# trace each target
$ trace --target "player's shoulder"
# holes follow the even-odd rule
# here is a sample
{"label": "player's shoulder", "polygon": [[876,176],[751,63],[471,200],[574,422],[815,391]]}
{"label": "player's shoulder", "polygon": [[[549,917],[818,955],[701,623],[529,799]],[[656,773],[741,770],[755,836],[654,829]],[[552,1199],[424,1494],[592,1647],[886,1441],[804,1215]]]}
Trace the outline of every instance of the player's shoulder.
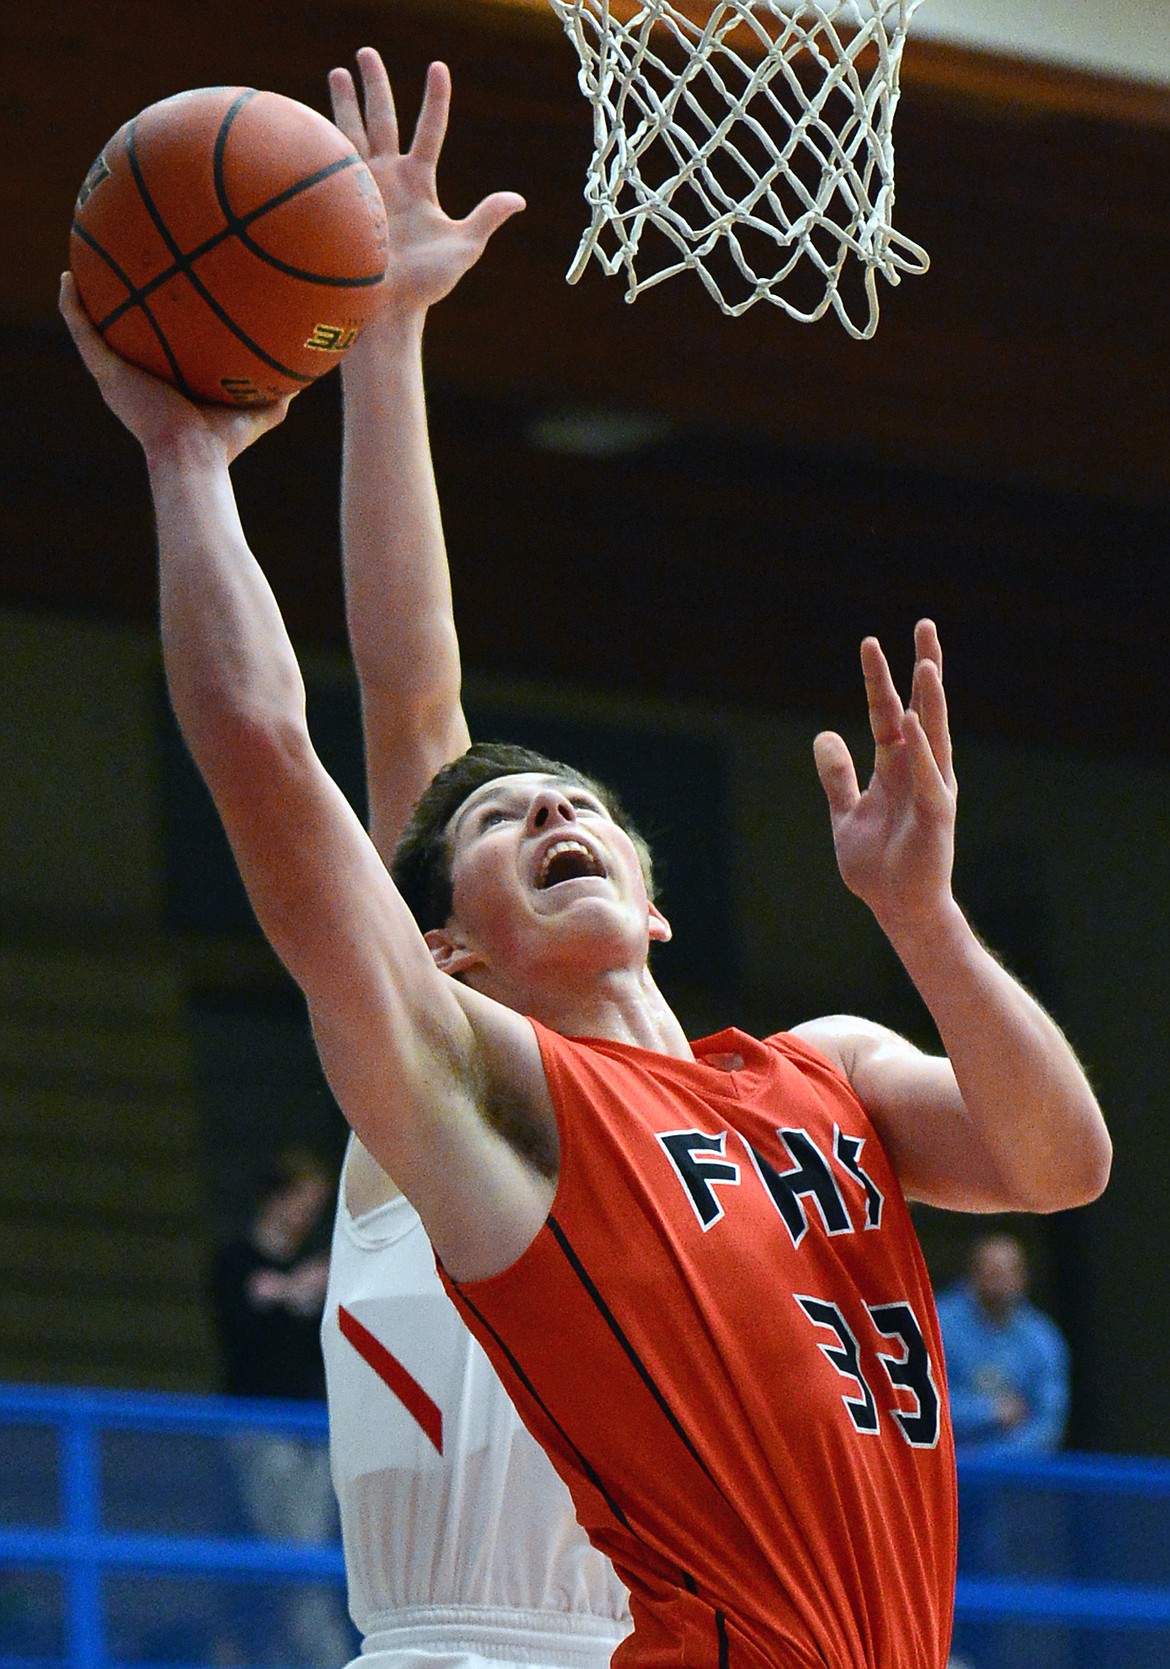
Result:
{"label": "player's shoulder", "polygon": [[767,1036],[763,1040],[766,1048],[783,1058],[810,1065],[839,1064],[834,1057],[831,1037],[818,1031],[819,1021],[799,1023]]}
{"label": "player's shoulder", "polygon": [[881,1025],[851,1014],[834,1014],[799,1022],[767,1039],[768,1044],[806,1071],[831,1074],[852,1086],[859,1063],[873,1058],[903,1043],[896,1033]]}
{"label": "player's shoulder", "polygon": [[832,1061],[843,1070],[847,1070],[847,1063],[861,1052],[868,1054],[890,1049],[908,1049],[912,1047],[903,1037],[885,1025],[851,1013],[836,1013],[803,1021],[789,1028],[787,1035]]}

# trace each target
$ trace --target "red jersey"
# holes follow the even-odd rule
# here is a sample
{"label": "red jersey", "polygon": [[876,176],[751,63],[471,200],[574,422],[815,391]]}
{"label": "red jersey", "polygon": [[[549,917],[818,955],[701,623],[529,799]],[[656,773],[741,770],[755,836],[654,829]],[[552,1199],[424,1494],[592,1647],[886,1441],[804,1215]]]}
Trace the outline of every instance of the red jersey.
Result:
{"label": "red jersey", "polygon": [[606,1040],[568,1040],[535,1024],[560,1129],[560,1175],[551,1213],[530,1248],[497,1277],[447,1287],[529,1426],[569,1485],[581,1523],[630,1588],[635,1631],[614,1656],[615,1669],[943,1669],[948,1654],[956,1552],[956,1490],[940,1341],[927,1273],[901,1190],[874,1130],[844,1075],[816,1050],[785,1034],[761,1042],[732,1029],[696,1044],[693,1062]]}

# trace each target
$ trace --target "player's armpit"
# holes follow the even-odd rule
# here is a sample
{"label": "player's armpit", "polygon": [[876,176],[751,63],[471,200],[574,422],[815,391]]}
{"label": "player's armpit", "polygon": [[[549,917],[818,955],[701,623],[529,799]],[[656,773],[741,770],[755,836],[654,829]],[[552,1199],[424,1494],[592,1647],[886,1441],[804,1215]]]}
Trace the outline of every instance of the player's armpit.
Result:
{"label": "player's armpit", "polygon": [[398,1037],[386,1045],[383,1016],[374,1012],[368,1037],[355,1037],[352,1014],[335,1015],[315,1023],[318,1050],[331,1087],[362,1142],[418,1210],[431,1243],[450,1274],[458,1280],[478,1280],[500,1273],[527,1249],[547,1217],[556,1189],[558,1149],[555,1117],[536,1038],[528,1021],[434,970],[456,1010],[435,1005],[413,1037],[404,1072]]}

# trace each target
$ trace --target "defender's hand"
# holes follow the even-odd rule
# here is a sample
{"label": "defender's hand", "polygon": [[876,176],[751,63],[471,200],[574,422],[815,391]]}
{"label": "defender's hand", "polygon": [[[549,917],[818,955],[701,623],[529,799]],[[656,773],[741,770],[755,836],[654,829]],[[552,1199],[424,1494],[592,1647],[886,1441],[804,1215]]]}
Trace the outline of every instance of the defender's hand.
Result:
{"label": "defender's hand", "polygon": [[950,899],[956,796],[938,633],[932,621],[922,620],[915,630],[916,661],[909,707],[903,707],[879,643],[873,637],[863,641],[861,652],[875,756],[872,778],[862,793],[845,740],[834,733],[821,733],[814,742],[817,770],[828,800],[839,870],[847,886],[868,904],[887,933],[894,937],[901,928],[923,928]]}
{"label": "defender's hand", "polygon": [[370,167],[385,202],[389,232],[389,254],[384,307],[425,309],[446,295],[480,256],[493,232],[526,204],[518,194],[503,191],[489,195],[462,220],[452,220],[437,202],[436,171],[448,121],[451,87],[447,66],[437,62],[429,67],[425,93],[409,151],[401,152],[393,92],[380,54],[368,46],[357,53],[364,117],[352,74],[342,67],[330,71],[329,82],[334,120]]}
{"label": "defender's hand", "polygon": [[242,408],[190,402],[171,385],[131,364],[111,350],[84,311],[72,274],[64,273],[61,280],[59,307],[79,352],[108,406],[151,456],[190,437],[205,437],[219,450],[228,464],[264,433],[283,421],[293,395],[267,406]]}

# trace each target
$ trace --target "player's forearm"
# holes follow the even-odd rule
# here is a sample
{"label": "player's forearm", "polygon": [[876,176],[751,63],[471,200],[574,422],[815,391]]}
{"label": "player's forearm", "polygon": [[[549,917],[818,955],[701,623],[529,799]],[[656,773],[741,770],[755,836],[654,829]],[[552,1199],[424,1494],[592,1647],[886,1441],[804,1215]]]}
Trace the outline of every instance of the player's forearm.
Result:
{"label": "player's forearm", "polygon": [[299,724],[303,720],[304,694],[299,669],[278,608],[267,581],[245,541],[226,464],[219,449],[198,432],[180,436],[147,455],[159,543],[160,618],[165,670],[175,712],[193,753],[214,792],[216,779],[233,765],[224,741],[227,726]]}
{"label": "player's forearm", "polygon": [[362,687],[392,691],[408,716],[410,703],[432,704],[441,699],[459,705],[460,668],[440,508],[430,452],[422,366],[423,310],[388,313],[374,322],[342,367],[345,407],[341,520],[348,623],[352,650]]}
{"label": "player's forearm", "polygon": [[982,944],[954,903],[949,901],[929,918],[890,933],[891,940],[934,1020],[955,1075],[967,1117],[1003,1180],[1006,1206],[1052,1212],[1085,1203],[1099,1196],[1109,1176],[1111,1145],[1096,1098],[1071,1047],[1054,1021]]}

